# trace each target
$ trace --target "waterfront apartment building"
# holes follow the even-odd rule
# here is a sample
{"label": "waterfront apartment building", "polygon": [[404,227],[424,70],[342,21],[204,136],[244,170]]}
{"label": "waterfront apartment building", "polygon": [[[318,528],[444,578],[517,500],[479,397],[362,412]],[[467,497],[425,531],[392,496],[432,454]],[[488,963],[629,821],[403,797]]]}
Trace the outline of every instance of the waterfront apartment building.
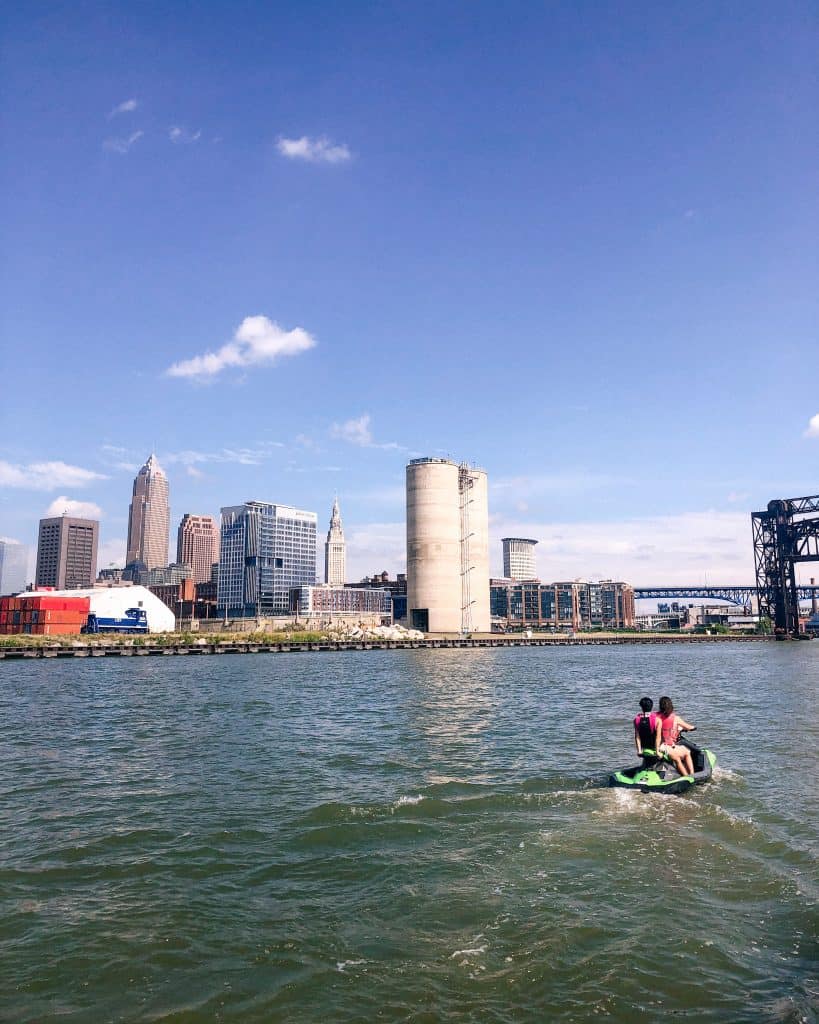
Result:
{"label": "waterfront apartment building", "polygon": [[177,562],[190,566],[194,583],[207,582],[212,578],[213,564],[218,562],[220,541],[219,528],[213,517],[185,513],[180,523],[177,536]]}
{"label": "waterfront apartment building", "polygon": [[301,619],[309,620],[330,621],[347,620],[353,622],[363,619],[377,620],[377,624],[390,623],[392,616],[392,602],[390,590],[351,586],[335,586],[325,584],[291,589],[291,611]]}
{"label": "waterfront apartment building", "polygon": [[315,585],[316,579],[316,556],[317,514],[278,504],[250,500],[243,505],[222,508],[217,595],[217,612],[222,617],[285,616],[290,615],[290,591],[295,587]]}
{"label": "waterfront apartment building", "polygon": [[609,581],[595,583],[576,581],[545,584],[538,581],[514,581],[505,579],[491,581],[490,601],[493,624],[504,627],[555,628],[575,631],[584,628],[600,628],[604,629],[633,628],[636,624],[633,588],[628,583]]}
{"label": "waterfront apartment building", "polygon": [[354,589],[386,590],[390,593],[392,607],[391,612],[393,622],[404,622],[407,617],[407,577],[405,573],[398,573],[395,579],[390,579],[389,574],[386,570],[369,577],[365,576],[360,582],[344,584],[346,587]]}
{"label": "waterfront apartment building", "polygon": [[136,476],[133,486],[132,502],[129,508],[126,566],[139,561],[149,570],[167,565],[170,523],[169,489],[167,476],[159,465],[155,455],[151,455]]}
{"label": "waterfront apartment building", "polygon": [[406,468],[406,528],[408,625],[426,632],[488,632],[490,627],[487,475],[484,470],[440,458],[419,458],[411,461]]}
{"label": "waterfront apartment building", "polygon": [[28,560],[29,549],[25,545],[11,541],[0,540],[0,595],[14,595],[24,590],[27,582]]}
{"label": "waterfront apartment building", "polygon": [[97,521],[64,515],[40,520],[39,527],[35,581],[36,587],[52,587],[59,590],[93,587],[96,578],[99,531],[99,525]]}
{"label": "waterfront apartment building", "polygon": [[332,586],[344,586],[346,574],[346,546],[340,514],[338,499],[336,498],[333,505],[329,529],[325,545],[325,565],[324,582]]}
{"label": "waterfront apartment building", "polygon": [[537,578],[534,549],[538,542],[532,539],[507,537],[502,539],[503,559],[503,573],[505,578],[517,580],[532,580]]}

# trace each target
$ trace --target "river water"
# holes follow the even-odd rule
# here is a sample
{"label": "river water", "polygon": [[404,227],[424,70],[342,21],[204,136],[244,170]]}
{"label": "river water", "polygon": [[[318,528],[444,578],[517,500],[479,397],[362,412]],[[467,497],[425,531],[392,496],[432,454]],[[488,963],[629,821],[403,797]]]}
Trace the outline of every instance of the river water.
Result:
{"label": "river water", "polygon": [[[819,643],[707,646],[539,648],[141,658],[0,664],[0,1019],[12,1021],[403,1021],[422,1022],[617,1021],[815,1022],[817,1018],[817,714]],[[634,762],[630,722],[642,694],[669,694],[719,760],[714,780],[688,796],[650,796],[605,788],[608,771]]]}

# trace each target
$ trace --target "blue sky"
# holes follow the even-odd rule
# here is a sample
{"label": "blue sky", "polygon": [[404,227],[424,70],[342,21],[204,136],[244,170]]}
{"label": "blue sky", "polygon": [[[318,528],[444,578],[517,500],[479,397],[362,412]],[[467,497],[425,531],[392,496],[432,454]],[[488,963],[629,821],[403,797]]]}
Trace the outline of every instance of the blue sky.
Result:
{"label": "blue sky", "polygon": [[2,377],[0,407],[0,535],[34,544],[39,517],[63,507],[100,514],[103,564],[122,561],[133,472],[153,449],[170,477],[172,520],[255,497],[316,510],[323,530],[337,492],[348,536],[350,576],[403,568],[404,466],[412,455],[447,455],[481,464],[489,473],[492,534],[536,536],[542,577],[617,576],[639,583],[751,581],[750,512],[773,498],[819,492],[818,213],[819,16],[813,3],[651,3],[248,4],[26,4],[5,12],[2,51]]}

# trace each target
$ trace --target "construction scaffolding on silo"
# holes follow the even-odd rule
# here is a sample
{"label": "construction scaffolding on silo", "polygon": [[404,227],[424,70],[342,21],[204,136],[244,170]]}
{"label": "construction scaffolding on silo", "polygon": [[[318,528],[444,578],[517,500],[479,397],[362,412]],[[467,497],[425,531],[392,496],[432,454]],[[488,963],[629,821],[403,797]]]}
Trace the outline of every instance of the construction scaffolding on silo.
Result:
{"label": "construction scaffolding on silo", "polygon": [[407,467],[407,583],[409,624],[428,633],[457,633],[488,632],[490,627],[489,592],[488,491],[485,471],[446,459],[422,458],[411,461]]}

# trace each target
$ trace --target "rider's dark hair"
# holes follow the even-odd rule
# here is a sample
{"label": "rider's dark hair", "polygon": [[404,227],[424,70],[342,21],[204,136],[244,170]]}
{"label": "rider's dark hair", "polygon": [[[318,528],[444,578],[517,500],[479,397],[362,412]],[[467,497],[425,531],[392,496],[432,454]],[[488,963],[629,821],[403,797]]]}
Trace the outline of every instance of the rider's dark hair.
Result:
{"label": "rider's dark hair", "polygon": [[651,711],[653,707],[653,700],[649,697],[644,697],[640,699],[639,704],[640,707],[643,712],[647,713]]}
{"label": "rider's dark hair", "polygon": [[660,699],[659,705],[660,711],[663,715],[667,715],[674,710],[673,704],[671,698],[664,696]]}

